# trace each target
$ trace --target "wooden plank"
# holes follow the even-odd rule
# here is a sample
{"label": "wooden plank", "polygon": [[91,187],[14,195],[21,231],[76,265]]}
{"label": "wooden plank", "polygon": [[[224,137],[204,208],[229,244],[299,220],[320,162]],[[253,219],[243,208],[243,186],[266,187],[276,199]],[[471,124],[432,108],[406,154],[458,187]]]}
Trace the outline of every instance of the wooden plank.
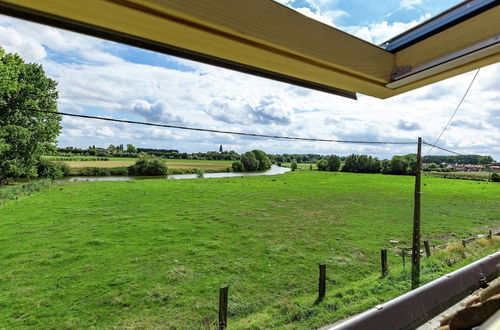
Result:
{"label": "wooden plank", "polygon": [[[257,43],[246,35],[246,31],[240,32],[241,35],[229,35],[221,29],[217,34],[211,27],[200,23],[189,25],[186,21],[165,13],[154,13],[141,11],[118,4],[113,1],[98,0],[76,1],[48,0],[2,0],[1,2],[12,4],[38,11],[52,18],[63,18],[73,24],[85,26],[86,33],[99,36],[103,34],[93,30],[99,27],[124,36],[132,36],[163,45],[167,45],[181,49],[205,54],[219,59],[237,62],[247,66],[254,67],[341,89],[355,91],[369,95],[379,95],[388,90],[381,81],[386,79],[362,73],[360,69],[368,67],[367,63],[372,63],[386,71],[387,78],[393,63],[393,55],[358,39],[299,14],[294,13],[314,26],[318,25],[334,34],[324,36],[319,47],[331,40],[337,50],[348,46],[344,40],[335,42],[337,34],[362,46],[360,53],[370,54],[369,49],[375,50],[374,59],[381,58],[380,54],[385,54],[383,64],[376,61],[359,61],[356,54],[341,56],[346,59],[350,57],[352,62],[365,62],[359,64],[359,68],[342,67],[334,62],[335,54],[326,53],[325,57],[332,57],[326,64],[323,59],[312,59],[299,53],[292,53],[279,47],[271,47],[263,43]],[[283,11],[292,12],[285,7],[279,6]],[[270,4],[277,5],[268,0],[260,0]],[[308,27],[301,33],[307,35]],[[214,6],[220,2],[209,2]],[[253,2],[246,2],[249,7]]]}
{"label": "wooden plank", "polygon": [[319,267],[319,274],[318,293],[318,301],[322,301],[324,298],[326,294],[326,264],[320,264]]}

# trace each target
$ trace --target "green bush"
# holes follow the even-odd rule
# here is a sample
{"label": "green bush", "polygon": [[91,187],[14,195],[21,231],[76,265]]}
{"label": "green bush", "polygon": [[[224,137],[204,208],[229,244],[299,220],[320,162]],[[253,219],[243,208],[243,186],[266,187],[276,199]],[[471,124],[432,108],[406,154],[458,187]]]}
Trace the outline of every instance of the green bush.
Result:
{"label": "green bush", "polygon": [[156,176],[163,176],[168,175],[168,168],[166,164],[163,160],[157,158],[153,158],[147,157],[149,158],[143,158],[139,160],[132,166],[128,167],[128,171],[130,175]]}
{"label": "green bush", "polygon": [[318,171],[327,171],[328,167],[328,161],[327,163],[326,159],[321,159],[317,161],[317,165]]}
{"label": "green bush", "polygon": [[332,155],[328,157],[326,161],[327,161],[328,169],[330,171],[337,171],[340,169],[341,163],[340,157],[336,155]]}
{"label": "green bush", "polygon": [[492,173],[491,177],[491,181],[494,182],[500,182],[500,175],[497,173]]}
{"label": "green bush", "polygon": [[232,163],[232,168],[234,172],[243,172],[244,170],[244,166],[242,162],[241,161],[237,161]]}
{"label": "green bush", "polygon": [[252,153],[254,153],[255,157],[259,162],[259,165],[258,170],[260,171],[264,171],[270,169],[272,164],[268,157],[266,153],[260,150],[252,150]]}
{"label": "green bush", "polygon": [[259,169],[259,160],[258,160],[253,152],[249,151],[250,152],[247,152],[241,156],[241,162],[243,166],[244,171],[249,172],[258,171]]}
{"label": "green bush", "polygon": [[71,170],[69,176],[126,176],[130,174],[127,167],[104,168],[96,167],[87,167],[85,168],[80,168]]}
{"label": "green bush", "polygon": [[45,159],[41,159],[37,166],[37,172],[39,177],[44,178],[51,178],[53,179],[68,176],[70,172],[70,168],[67,164],[60,162],[55,162]]}
{"label": "green bush", "polygon": [[296,171],[298,169],[298,165],[297,162],[292,162],[291,165],[291,169],[292,171]]}

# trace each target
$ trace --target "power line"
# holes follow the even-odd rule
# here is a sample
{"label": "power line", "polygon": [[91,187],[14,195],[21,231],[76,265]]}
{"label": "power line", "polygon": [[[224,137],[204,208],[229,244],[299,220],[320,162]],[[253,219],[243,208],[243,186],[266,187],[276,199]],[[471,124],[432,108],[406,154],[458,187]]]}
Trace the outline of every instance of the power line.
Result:
{"label": "power line", "polygon": [[431,147],[431,149],[427,152],[426,156],[429,155],[437,144],[439,140],[453,119],[459,108],[466,97],[476,78],[480,70],[479,68],[476,72],[469,85],[463,96],[457,106],[452,115],[437,138],[436,140]]}
{"label": "power line", "polygon": [[104,117],[76,114],[63,112],[42,110],[31,108],[14,108],[0,105],[0,108],[8,108],[31,112],[36,112],[66,116],[107,121],[121,123],[142,125],[176,129],[196,131],[244,136],[260,137],[267,138],[293,140],[320,142],[344,143],[357,144],[363,144],[384,145],[388,144],[399,145],[414,145],[418,142],[404,141],[368,141],[346,140],[316,138],[296,137],[252,133],[219,130],[203,128],[198,128],[183,126],[136,121],[117,119]]}
{"label": "power line", "polygon": [[[444,151],[458,155],[462,155],[463,154],[447,149],[443,148],[433,144],[428,143],[424,141],[423,144],[430,146],[433,148],[439,149]],[[428,156],[428,155],[429,154],[425,155]]]}

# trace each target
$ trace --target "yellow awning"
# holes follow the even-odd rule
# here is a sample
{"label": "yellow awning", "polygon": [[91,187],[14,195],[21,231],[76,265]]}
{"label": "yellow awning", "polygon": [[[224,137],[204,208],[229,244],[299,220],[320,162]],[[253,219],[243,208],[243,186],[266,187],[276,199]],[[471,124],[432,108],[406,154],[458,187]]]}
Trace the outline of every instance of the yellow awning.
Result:
{"label": "yellow awning", "polygon": [[496,62],[500,61],[500,6],[494,6],[397,52],[390,52],[305,16],[271,0],[0,0],[0,12],[5,14],[149,49],[316,89],[351,97],[355,92],[382,98],[387,98],[423,86]]}

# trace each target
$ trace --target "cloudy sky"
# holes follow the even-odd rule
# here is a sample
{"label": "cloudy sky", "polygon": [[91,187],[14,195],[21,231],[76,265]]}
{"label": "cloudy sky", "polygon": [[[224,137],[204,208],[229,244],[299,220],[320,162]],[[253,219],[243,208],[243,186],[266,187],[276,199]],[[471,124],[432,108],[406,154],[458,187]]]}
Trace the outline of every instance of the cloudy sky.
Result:
{"label": "cloudy sky", "polygon": [[[450,117],[475,73],[471,72],[445,81],[385,100],[359,95],[357,101],[293,86],[81,35],[0,15],[0,45],[8,51],[19,53],[26,61],[42,63],[48,76],[58,81],[60,111],[188,126],[279,135],[358,140],[416,140],[419,135],[428,141],[434,141]],[[272,153],[310,153],[335,154],[364,153],[380,157],[389,157],[394,154],[414,152],[413,147],[397,146],[370,146],[271,140],[111,123],[66,117],[63,121],[63,130],[58,140],[60,146],[86,147],[90,145],[131,144],[144,147],[174,149],[189,152],[217,150],[220,143],[227,149],[242,152],[256,148]],[[452,0],[394,0],[376,1],[354,0],[279,0],[284,4],[302,13],[373,43],[378,44],[459,2]],[[482,68],[467,98],[440,142],[441,146],[465,153],[489,154],[500,161],[500,63]]]}

